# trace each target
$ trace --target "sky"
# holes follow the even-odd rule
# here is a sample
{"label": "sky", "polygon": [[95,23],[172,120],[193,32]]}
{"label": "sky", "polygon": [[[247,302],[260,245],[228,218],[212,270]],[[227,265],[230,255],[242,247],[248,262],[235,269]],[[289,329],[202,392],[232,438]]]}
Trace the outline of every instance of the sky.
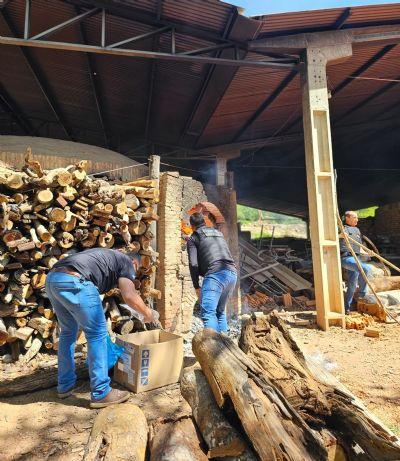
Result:
{"label": "sky", "polygon": [[224,0],[227,2],[245,8],[244,15],[249,16],[282,12],[297,11],[342,7],[357,6],[376,4],[380,4],[399,3],[399,0]]}

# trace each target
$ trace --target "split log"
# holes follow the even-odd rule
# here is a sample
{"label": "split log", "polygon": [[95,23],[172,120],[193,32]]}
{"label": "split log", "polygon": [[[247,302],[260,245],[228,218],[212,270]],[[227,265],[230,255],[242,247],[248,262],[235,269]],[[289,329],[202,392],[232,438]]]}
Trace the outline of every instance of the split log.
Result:
{"label": "split log", "polygon": [[201,442],[197,434],[193,421],[189,418],[185,418],[176,422],[163,424],[155,427],[155,434],[151,444],[150,461],[207,461],[207,457],[201,449]]}
{"label": "split log", "polygon": [[134,235],[138,235],[136,236],[142,235],[146,232],[147,228],[146,224],[142,221],[135,221],[137,222],[130,223],[129,226],[129,232]]}
{"label": "split log", "polygon": [[14,172],[12,174],[7,177],[6,182],[7,187],[11,189],[20,189],[29,181],[29,177],[26,173]]}
{"label": "split log", "polygon": [[61,227],[63,231],[70,232],[76,228],[77,222],[77,218],[74,216],[69,212],[67,212],[66,215],[66,220],[61,223]]}
{"label": "split log", "polygon": [[43,272],[39,272],[35,274],[34,274],[31,279],[31,284],[34,289],[38,289],[40,290],[44,288],[45,286],[46,278],[46,274]]}
{"label": "split log", "polygon": [[231,425],[217,405],[211,390],[201,369],[198,363],[193,366],[184,370],[181,382],[181,393],[191,407],[193,412],[193,416],[200,431],[208,447],[208,458],[232,456],[239,456],[246,450],[246,444],[237,430]]}
{"label": "split log", "polygon": [[36,199],[38,203],[42,204],[46,204],[50,203],[53,199],[54,196],[53,195],[52,191],[49,189],[41,189],[43,190],[39,190],[36,194]]}
{"label": "split log", "polygon": [[58,245],[62,248],[66,249],[70,248],[74,245],[75,241],[74,237],[71,233],[63,231],[65,232],[58,233],[56,236],[58,243]]}
{"label": "split log", "polygon": [[45,339],[49,337],[51,328],[52,328],[53,323],[52,321],[41,316],[37,316],[39,317],[35,317],[31,318],[27,325],[32,328],[33,328],[39,332]]}
{"label": "split log", "polygon": [[135,210],[139,208],[140,206],[140,200],[133,194],[127,194],[125,197],[125,202],[128,208]]}
{"label": "split log", "polygon": [[291,336],[286,326],[275,312],[267,316],[259,316],[255,318],[244,318],[240,346],[255,363],[262,369],[260,375],[266,377],[293,406],[299,413],[307,425],[326,431],[335,439],[338,450],[345,453],[344,460],[349,461],[361,460],[366,461],[381,460],[392,461],[400,459],[400,441],[372,415],[341,385],[336,382],[333,377],[306,360]]}
{"label": "split log", "polygon": [[7,329],[4,322],[1,317],[0,320],[0,346],[4,345],[7,341],[8,337],[8,335]]}
{"label": "split log", "polygon": [[15,333],[15,336],[19,339],[26,341],[31,337],[34,331],[34,329],[33,328],[24,326],[24,327],[19,328]]}
{"label": "split log", "polygon": [[96,417],[93,426],[85,452],[84,461],[114,461],[118,460],[131,461],[144,461],[146,457],[148,427],[145,415],[136,405],[129,403],[114,405],[100,411]]}
{"label": "split log", "polygon": [[47,214],[49,218],[49,220],[54,222],[61,223],[66,220],[66,211],[61,208],[55,207],[53,208],[48,208],[47,210]]}
{"label": "split log", "polygon": [[28,351],[23,357],[23,363],[27,363],[35,357],[39,351],[43,343],[43,339],[39,335],[34,338],[30,347]]}
{"label": "split log", "polygon": [[297,412],[264,374],[262,369],[241,351],[231,339],[212,330],[206,329],[197,333],[193,339],[193,351],[200,364],[212,390],[217,403],[220,408],[230,401],[247,435],[260,459],[265,460],[284,460],[288,459],[308,461],[323,460],[327,458],[327,452],[321,441],[305,423]]}

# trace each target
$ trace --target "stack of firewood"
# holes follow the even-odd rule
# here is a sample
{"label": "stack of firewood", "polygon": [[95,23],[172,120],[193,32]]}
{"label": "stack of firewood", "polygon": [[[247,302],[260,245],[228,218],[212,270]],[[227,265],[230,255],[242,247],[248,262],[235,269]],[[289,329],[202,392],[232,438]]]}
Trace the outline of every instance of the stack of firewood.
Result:
{"label": "stack of firewood", "polygon": [[[141,267],[139,273],[142,296],[149,301],[153,297],[159,297],[160,293],[152,287],[151,278],[156,269],[158,255],[151,247],[150,223],[158,218],[154,207],[160,198],[157,181],[145,178],[124,184],[113,184],[104,179],[94,179],[86,173],[86,160],[67,167],[46,171],[33,158],[29,148],[21,172],[0,165],[0,353],[10,351],[15,361],[24,352],[24,360],[28,361],[42,348],[57,349],[58,339],[57,321],[44,291],[46,275],[58,260],[63,258],[73,251],[79,251],[93,247],[112,248],[123,251],[138,252],[141,256]],[[103,301],[110,331],[129,333],[133,328],[132,311],[120,306],[121,299],[117,289],[105,295]]]}

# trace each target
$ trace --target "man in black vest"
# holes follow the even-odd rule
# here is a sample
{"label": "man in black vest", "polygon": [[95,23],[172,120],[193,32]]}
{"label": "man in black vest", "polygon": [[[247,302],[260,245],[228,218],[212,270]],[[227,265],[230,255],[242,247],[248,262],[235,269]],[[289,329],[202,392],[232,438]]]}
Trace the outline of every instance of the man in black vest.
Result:
{"label": "man in black vest", "polygon": [[[236,266],[222,233],[213,228],[207,227],[205,222],[204,217],[201,213],[194,213],[190,218],[190,223],[193,233],[188,241],[187,246],[190,272],[194,287],[200,301],[201,311],[201,315],[205,328],[210,328],[220,332],[227,332],[227,323],[225,310],[229,297],[232,293],[236,284],[237,278]],[[203,281],[201,289],[199,283],[199,276],[203,276]]]}
{"label": "man in black vest", "polygon": [[[340,241],[341,260],[342,268],[346,269],[348,274],[347,287],[347,291],[345,295],[345,309],[347,314],[351,309],[355,291],[358,283],[359,289],[359,298],[365,297],[367,289],[367,285],[359,270],[355,260],[346,244],[345,240],[342,238]],[[344,227],[345,233],[358,242],[362,244],[362,234],[357,226],[358,220],[358,214],[354,211],[347,211],[345,214],[345,222]],[[359,260],[367,277],[371,276],[371,268],[365,261],[370,259],[367,254],[360,246],[355,243],[351,242],[351,247]]]}

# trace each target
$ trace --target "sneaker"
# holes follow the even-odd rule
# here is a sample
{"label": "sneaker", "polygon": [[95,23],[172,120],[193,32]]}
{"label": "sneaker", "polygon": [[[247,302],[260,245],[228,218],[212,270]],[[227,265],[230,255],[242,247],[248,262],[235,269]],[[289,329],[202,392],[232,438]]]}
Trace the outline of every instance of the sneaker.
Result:
{"label": "sneaker", "polygon": [[128,400],[131,394],[127,391],[123,391],[116,389],[112,389],[104,398],[97,400],[91,400],[90,405],[91,408],[103,408],[115,404],[122,403]]}

